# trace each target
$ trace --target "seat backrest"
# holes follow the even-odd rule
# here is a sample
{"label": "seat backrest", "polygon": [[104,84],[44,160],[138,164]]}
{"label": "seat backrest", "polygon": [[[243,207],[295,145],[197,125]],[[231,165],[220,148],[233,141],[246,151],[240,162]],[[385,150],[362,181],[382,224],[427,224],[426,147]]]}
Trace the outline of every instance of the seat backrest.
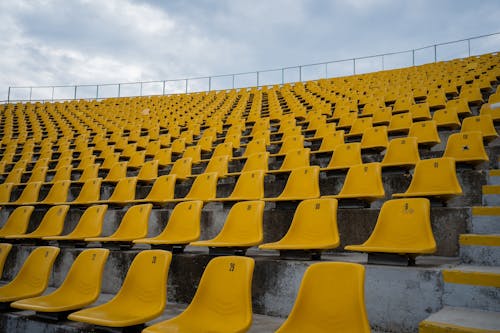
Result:
{"label": "seat backrest", "polygon": [[245,150],[243,154],[243,157],[248,157],[253,154],[266,152],[266,143],[264,139],[254,139],[248,143]]}
{"label": "seat backrest", "polygon": [[387,147],[389,143],[387,130],[387,126],[377,126],[375,127],[371,127],[366,129],[363,134],[361,141],[361,149],[380,148]]}
{"label": "seat backrest", "polygon": [[146,237],[148,229],[148,224],[149,218],[152,208],[152,204],[142,204],[140,205],[131,206],[124,215],[118,228],[110,237],[119,239],[130,240]]}
{"label": "seat backrest", "polygon": [[332,134],[336,131],[336,124],[334,123],[325,123],[316,129],[314,136],[314,138],[324,138],[331,135]]}
{"label": "seat backrest", "polygon": [[8,243],[0,243],[0,278],[2,277],[4,265],[8,255],[12,247],[12,244]]}
{"label": "seat backrest", "polygon": [[471,132],[464,132],[451,134],[448,139],[445,151],[443,157],[452,157],[458,162],[479,162],[488,161],[489,159],[485,149],[481,132],[477,131]]}
{"label": "seat backrest", "polygon": [[441,142],[437,129],[436,122],[432,120],[427,121],[422,121],[413,123],[410,128],[409,132],[408,137],[417,137],[417,144],[436,144]]}
{"label": "seat backrest", "polygon": [[67,165],[65,166],[59,167],[56,171],[54,176],[52,180],[50,181],[53,183],[60,181],[67,180],[71,180],[72,165]]}
{"label": "seat backrest", "polygon": [[260,152],[262,153],[258,153],[247,156],[247,159],[241,171],[242,172],[254,171],[259,170],[268,171],[268,165],[269,153],[267,152]]}
{"label": "seat backrest", "polygon": [[395,199],[386,201],[383,205],[379,214],[376,225],[368,240],[362,245],[368,247],[381,247],[391,249],[395,252],[404,253],[432,253],[436,251],[436,244],[431,227],[430,212],[430,203],[428,199],[424,198],[410,198],[406,199]]}
{"label": "seat backrest", "polygon": [[24,168],[17,168],[10,171],[5,179],[4,183],[8,183],[17,184],[21,183],[21,179],[24,172]]}
{"label": "seat backrest", "polygon": [[239,244],[239,246],[248,247],[257,245],[261,243],[263,239],[263,233],[262,229],[263,219],[263,215],[265,203],[262,201],[255,200],[257,201],[242,201],[233,205],[227,217],[221,232],[212,240],[216,242],[225,242],[233,244]]}
{"label": "seat backrest", "polygon": [[67,201],[67,199],[69,188],[71,184],[71,180],[64,180],[53,183],[47,195],[41,202],[47,204],[63,203]]}
{"label": "seat backrest", "polygon": [[212,150],[212,146],[214,139],[213,139],[216,134],[213,136],[205,135],[206,131],[202,134],[204,135],[198,140],[197,145],[198,146],[200,147],[201,151],[210,151]]}
{"label": "seat backrest", "polygon": [[61,234],[63,230],[66,216],[69,210],[69,205],[58,205],[50,208],[45,214],[37,228],[32,232],[30,234],[30,238],[39,238],[47,236],[56,236]]}
{"label": "seat backrest", "polygon": [[457,128],[461,126],[459,118],[455,108],[451,107],[447,107],[447,108],[434,111],[432,119],[436,122],[436,126],[439,127],[446,127]]}
{"label": "seat backrest", "polygon": [[34,209],[34,206],[23,206],[21,207],[17,207],[9,216],[7,220],[3,226],[0,230],[0,236],[2,237],[10,235],[17,235],[26,233],[29,223],[31,215]]}
{"label": "seat backrest", "polygon": [[162,201],[172,199],[174,198],[175,193],[176,175],[163,175],[158,177],[154,183],[151,189],[146,198],[146,200],[157,201]]}
{"label": "seat backrest", "polygon": [[372,118],[370,117],[365,117],[361,118],[357,118],[352,125],[352,126],[349,132],[349,135],[362,135],[366,129],[371,128],[372,126]]}
{"label": "seat backrest", "polygon": [[417,138],[413,137],[408,137],[404,138],[397,138],[390,140],[386,153],[381,163],[382,167],[403,166],[410,166],[414,165],[420,161],[420,157],[418,147]]}
{"label": "seat backrest", "polygon": [[211,327],[211,321],[218,327],[222,321],[227,331],[236,332],[246,332],[252,323],[252,295],[251,290],[254,267],[254,259],[246,257],[236,256],[216,257],[209,262],[204,271],[194,297],[188,307],[181,315],[193,320],[197,318],[207,318],[206,327]]}
{"label": "seat backrest", "polygon": [[214,172],[218,174],[218,177],[225,177],[228,172],[228,165],[230,157],[226,155],[224,155],[220,156],[212,157],[209,161],[205,170],[204,169],[204,173],[209,173]]}
{"label": "seat backrest", "polygon": [[118,162],[113,165],[110,169],[104,180],[105,181],[117,182],[124,178],[126,178],[127,174],[127,162]]}
{"label": "seat backrest", "polygon": [[113,192],[107,201],[119,201],[117,202],[133,201],[135,198],[136,187],[137,181],[137,177],[127,177],[129,178],[124,178],[119,181],[116,186]]}
{"label": "seat backrest", "polygon": [[291,198],[300,198],[304,199],[311,198],[317,198],[320,196],[319,183],[319,173],[320,169],[319,166],[310,166],[312,167],[299,168],[292,170],[289,176],[284,189],[278,197],[282,199]]}
{"label": "seat backrest", "polygon": [[48,167],[37,167],[39,168],[34,168],[30,177],[28,180],[28,182],[35,182],[39,181],[41,182],[45,182],[46,174],[48,170]]}
{"label": "seat backrest", "polygon": [[155,156],[161,148],[160,141],[150,141],[147,145],[145,152],[145,155],[148,156]]}
{"label": "seat backrest", "polygon": [[413,123],[412,118],[410,113],[403,113],[401,114],[393,115],[390,120],[389,126],[388,129],[389,132],[396,131],[408,131]]}
{"label": "seat backrest", "polygon": [[169,175],[176,175],[177,179],[185,179],[189,176],[191,175],[192,169],[192,159],[190,158],[181,158],[177,160],[176,160],[172,166],[171,171],[170,169]]}
{"label": "seat backrest", "polygon": [[220,156],[224,156],[225,155],[231,157],[233,156],[233,143],[231,142],[225,142],[216,146],[212,155],[212,157]]}
{"label": "seat backrest", "polygon": [[349,169],[343,186],[339,194],[340,197],[345,196],[355,196],[359,198],[370,198],[372,199],[384,197],[385,193],[382,180],[382,175],[380,163],[373,163],[361,164],[353,166]]}
{"label": "seat backrest", "polygon": [[278,154],[286,154],[288,151],[300,149],[304,147],[304,137],[301,135],[296,135],[294,136],[288,136],[284,139],[279,151]]}
{"label": "seat backrest", "polygon": [[171,150],[174,154],[175,153],[179,154],[184,152],[186,148],[186,139],[184,138],[178,138],[174,140],[171,145]]}
{"label": "seat backrest", "polygon": [[415,104],[411,106],[410,105],[409,111],[411,115],[413,120],[430,120],[431,116],[429,107],[428,103],[418,103],[420,104]]}
{"label": "seat backrest", "polygon": [[110,169],[117,163],[119,163],[119,159],[120,155],[119,153],[110,153],[105,156],[104,159],[103,163],[102,163],[100,168],[103,169]]}
{"label": "seat backrest", "polygon": [[479,115],[481,116],[476,116],[465,118],[462,123],[461,132],[481,131],[484,139],[492,139],[498,137],[498,134],[494,126],[493,120],[490,115]]}
{"label": "seat backrest", "polygon": [[158,161],[156,160],[152,160],[144,163],[139,172],[137,176],[138,180],[147,180],[156,179],[158,176]]}
{"label": "seat backrest", "polygon": [[54,169],[57,170],[63,167],[70,166],[72,165],[72,157],[65,157],[63,158],[59,158],[57,163]]}
{"label": "seat backrest", "polygon": [[37,202],[38,200],[39,193],[42,183],[43,182],[33,182],[27,184],[20,196],[15,202],[18,204],[29,203]]}
{"label": "seat backrest", "polygon": [[90,179],[84,182],[79,194],[74,200],[73,203],[78,203],[93,202],[98,201],[100,197],[100,193],[102,178],[97,178],[93,179]]}
{"label": "seat backrest", "polygon": [[292,150],[288,151],[281,166],[279,170],[290,170],[298,168],[310,166],[310,148],[301,148],[303,149]]}
{"label": "seat backrest", "polygon": [[108,205],[95,205],[87,208],[84,212],[80,218],[78,223],[72,232],[68,236],[79,238],[85,238],[96,237],[100,235],[102,230],[103,221],[108,207]]}
{"label": "seat backrest", "polygon": [[154,157],[155,160],[158,160],[159,165],[161,166],[165,166],[171,164],[171,154],[172,152],[170,148],[163,148],[159,150]]}
{"label": "seat backrest", "polygon": [[141,151],[136,151],[130,158],[127,164],[127,167],[134,168],[140,168],[145,162],[145,151],[143,150]]}
{"label": "seat backrest", "polygon": [[192,163],[196,164],[200,162],[201,158],[201,147],[199,146],[190,146],[186,148],[183,154],[183,158],[190,158],[192,159]]}
{"label": "seat backrest", "polygon": [[346,169],[354,165],[362,164],[361,149],[361,144],[357,142],[353,142],[355,143],[350,143],[339,145],[335,148],[333,155],[329,163],[328,168],[337,169]]}
{"label": "seat backrest", "polygon": [[203,205],[203,201],[197,200],[192,201],[187,201],[178,203],[173,210],[170,216],[166,227],[157,237],[167,239],[178,244],[185,244],[197,240],[200,236],[200,222]]}
{"label": "seat backrest", "polygon": [[0,202],[5,203],[9,202],[14,184],[12,183],[2,183],[4,184],[0,184]]}
{"label": "seat backrest", "polygon": [[316,263],[308,267],[304,274],[293,308],[286,321],[277,331],[281,333],[292,331],[299,332],[309,332],[313,331],[367,333],[371,331],[367,316],[364,295],[365,268],[361,264],[337,262],[325,262],[323,263]]}
{"label": "seat backrest", "polygon": [[192,185],[190,190],[184,199],[187,200],[205,200],[214,199],[216,196],[216,192],[218,180],[218,175],[215,171],[210,173],[204,173],[197,176],[194,181]]}
{"label": "seat backrest", "polygon": [[99,166],[99,164],[92,164],[88,165],[84,168],[80,177],[78,180],[79,182],[83,182],[88,180],[91,179],[98,178]]}
{"label": "seat backrest", "polygon": [[256,170],[254,171],[249,171],[241,173],[229,198],[241,199],[250,200],[256,200],[264,198],[264,170]]}
{"label": "seat backrest", "polygon": [[92,155],[88,156],[83,156],[85,157],[80,156],[80,161],[78,165],[78,169],[85,169],[85,168],[94,164],[96,156],[95,155]]}

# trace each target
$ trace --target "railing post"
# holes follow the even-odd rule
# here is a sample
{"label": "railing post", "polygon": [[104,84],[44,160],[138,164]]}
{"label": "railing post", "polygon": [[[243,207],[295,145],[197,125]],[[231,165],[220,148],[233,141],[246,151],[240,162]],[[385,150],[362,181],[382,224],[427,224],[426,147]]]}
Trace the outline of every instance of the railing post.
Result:
{"label": "railing post", "polygon": [[140,82],[140,96],[144,95],[143,94],[143,82]]}
{"label": "railing post", "polygon": [[162,95],[165,95],[165,84],[166,84],[165,80],[163,80],[162,93]]}
{"label": "railing post", "polygon": [[325,63],[325,79],[328,78],[328,63]]}
{"label": "railing post", "polygon": [[32,91],[33,87],[30,87],[29,99],[30,103],[32,99]]}
{"label": "railing post", "polygon": [[356,72],[356,60],[357,59],[353,58],[353,73],[355,76]]}
{"label": "railing post", "polygon": [[259,87],[259,73],[257,70],[256,75],[256,86]]}
{"label": "railing post", "polygon": [[413,48],[412,53],[412,66],[415,66],[415,51]]}
{"label": "railing post", "polygon": [[209,81],[209,87],[208,91],[211,91],[211,77],[208,77]]}
{"label": "railing post", "polygon": [[471,48],[470,39],[467,39],[468,45],[468,55],[470,58],[471,54]]}
{"label": "railing post", "polygon": [[434,62],[437,62],[437,45],[434,45]]}
{"label": "railing post", "polygon": [[98,100],[99,96],[99,85],[96,85],[96,100]]}
{"label": "railing post", "polygon": [[118,98],[121,97],[121,83],[119,83],[118,86]]}
{"label": "railing post", "polygon": [[185,85],[185,92],[187,95],[188,91],[188,81],[190,80],[186,79],[185,82],[186,80]]}
{"label": "railing post", "polygon": [[299,66],[299,82],[302,82],[302,66]]}
{"label": "railing post", "polygon": [[284,85],[284,68],[282,68],[281,71],[281,84]]}
{"label": "railing post", "polygon": [[9,85],[8,90],[7,102],[9,103],[10,101],[11,88]]}
{"label": "railing post", "polygon": [[232,74],[232,89],[236,88],[235,87],[235,74]]}
{"label": "railing post", "polygon": [[382,66],[382,70],[386,69],[385,68],[384,60],[384,56],[383,54],[381,58]]}
{"label": "railing post", "polygon": [[53,103],[54,99],[54,94],[55,88],[53,85],[52,90],[51,100]]}
{"label": "railing post", "polygon": [[74,91],[74,98],[72,99],[76,100],[77,96],[77,87],[75,84]]}

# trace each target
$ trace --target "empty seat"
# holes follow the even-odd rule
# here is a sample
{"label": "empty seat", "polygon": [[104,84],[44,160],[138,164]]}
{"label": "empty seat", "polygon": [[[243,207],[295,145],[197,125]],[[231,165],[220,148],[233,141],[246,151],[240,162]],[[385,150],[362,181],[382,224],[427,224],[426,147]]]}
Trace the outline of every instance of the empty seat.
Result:
{"label": "empty seat", "polygon": [[80,309],[91,304],[96,301],[100,293],[102,277],[106,261],[110,251],[106,249],[89,249],[83,251],[76,257],[60,287],[48,295],[25,299],[17,301],[11,304],[13,308],[36,311],[38,313],[59,313],[63,312],[63,316],[68,311]]}
{"label": "empty seat", "polygon": [[390,200],[384,203],[380,211],[375,228],[367,241],[360,245],[350,245],[345,247],[346,250],[374,253],[376,258],[376,253],[389,253],[406,256],[405,262],[409,264],[414,264],[415,256],[419,254],[430,254],[436,252],[436,245],[431,227],[430,214],[430,203],[428,199],[424,198],[409,198],[405,199]]}
{"label": "empty seat", "polygon": [[33,231],[29,233],[12,234],[3,236],[6,239],[14,239],[18,240],[25,239],[36,239],[40,240],[46,236],[55,236],[60,234],[63,230],[65,219],[69,209],[69,205],[52,206],[45,214],[37,228]]}
{"label": "empty seat", "polygon": [[135,196],[137,181],[137,177],[127,177],[129,178],[124,178],[119,181],[116,185],[111,195],[108,199],[98,201],[98,203],[102,203],[116,205],[127,205],[135,200]]}
{"label": "empty seat", "polygon": [[498,137],[498,134],[494,126],[493,120],[490,115],[482,115],[480,116],[476,116],[465,118],[462,123],[461,132],[480,131],[483,136],[483,140],[490,141]]}
{"label": "empty seat", "polygon": [[65,203],[67,200],[68,193],[71,182],[70,180],[66,180],[62,181],[58,181],[53,184],[50,189],[46,197],[41,201],[36,204],[40,205],[51,205]]}
{"label": "empty seat", "polygon": [[277,154],[275,155],[285,155],[288,151],[300,149],[304,147],[304,137],[301,135],[295,135],[297,136],[293,136],[285,138]]}
{"label": "empty seat", "polygon": [[198,241],[190,243],[191,246],[198,246],[209,247],[211,253],[234,253],[245,254],[247,248],[258,245],[262,242],[263,236],[262,228],[264,207],[265,205],[263,201],[242,201],[233,205],[226,219],[224,226],[218,235],[214,239]]}
{"label": "empty seat", "polygon": [[365,164],[361,164],[353,166],[349,169],[343,186],[339,194],[331,196],[323,196],[326,197],[331,197],[339,199],[355,199],[370,202],[383,198],[385,195],[382,179],[381,168],[380,163],[369,163]]}
{"label": "empty seat", "polygon": [[397,133],[401,132],[404,133],[408,133],[409,130],[412,124],[413,123],[412,118],[410,113],[403,113],[401,114],[393,115],[390,120],[388,131],[390,133]]}
{"label": "empty seat", "polygon": [[0,243],[0,278],[2,277],[4,265],[8,255],[9,254],[12,247],[12,244],[6,243]]}
{"label": "empty seat", "polygon": [[138,181],[143,182],[150,182],[156,180],[158,176],[158,161],[156,160],[152,160],[144,163],[140,169],[137,176]]}
{"label": "empty seat", "polygon": [[351,263],[331,262],[316,263],[308,267],[304,274],[295,303],[287,319],[277,331],[281,333],[292,332],[336,332],[367,333],[371,332],[366,311],[364,295],[365,269],[362,265]]}
{"label": "empty seat", "polygon": [[345,144],[344,139],[344,130],[338,130],[326,136],[322,138],[321,144],[318,150],[317,150],[312,153],[316,153],[331,152],[335,150],[337,146]]}
{"label": "empty seat", "polygon": [[441,142],[437,129],[436,123],[433,121],[421,121],[412,124],[409,132],[408,137],[417,137],[417,144],[427,146],[432,146],[437,144]]}
{"label": "empty seat", "polygon": [[102,178],[98,178],[94,179],[90,179],[84,182],[82,187],[78,195],[70,204],[75,205],[90,205],[98,201],[100,197],[100,193]]}
{"label": "empty seat", "polygon": [[409,187],[405,193],[399,193],[393,194],[393,197],[440,197],[447,199],[462,194],[462,190],[457,178],[454,158],[444,157],[442,158],[438,158],[422,160],[417,163],[413,177]]}
{"label": "empty seat", "polygon": [[217,189],[218,177],[217,173],[213,172],[211,173],[204,173],[197,176],[194,181],[188,193],[184,198],[175,199],[169,200],[172,201],[200,200],[205,201],[215,198]]}
{"label": "empty seat", "polygon": [[48,169],[48,167],[38,167],[33,169],[29,178],[27,182],[45,182],[46,176]]}
{"label": "empty seat", "polygon": [[446,107],[448,108],[437,110],[435,111],[432,118],[438,128],[446,128],[455,129],[460,128],[461,124],[457,113],[455,108],[450,108]]}
{"label": "empty seat", "polygon": [[418,104],[415,104],[411,106],[410,105],[409,111],[412,117],[412,120],[415,121],[430,120],[431,116],[429,107],[428,103],[422,103]]}
{"label": "empty seat", "polygon": [[147,196],[143,199],[137,199],[133,201],[136,203],[147,202],[153,203],[159,205],[166,203],[174,199],[176,179],[176,175],[164,175],[157,178]]}
{"label": "empty seat", "polygon": [[365,131],[373,126],[371,117],[365,117],[361,118],[357,118],[354,122],[349,132],[346,136],[349,137],[360,137]]}
{"label": "empty seat", "polygon": [[[26,185],[18,199],[13,202],[12,202],[8,204],[17,205],[28,205],[37,202],[39,194],[42,184],[41,182],[32,182],[34,183],[29,183]],[[5,206],[8,203],[4,203]]]}
{"label": "empty seat", "polygon": [[52,240],[60,242],[58,243],[65,242],[83,242],[85,238],[98,237],[101,233],[103,223],[104,219],[108,206],[106,205],[95,205],[87,208],[84,212],[80,218],[78,223],[74,229],[70,233],[66,235],[54,236],[46,236],[41,239],[46,240]]}
{"label": "empty seat", "polygon": [[21,182],[22,176],[24,172],[24,168],[17,168],[10,171],[4,181],[4,183],[20,184]]}
{"label": "empty seat", "polygon": [[340,243],[339,235],[337,225],[337,199],[323,198],[321,199],[308,199],[301,202],[296,209],[292,222],[289,229],[283,238],[276,242],[263,244],[259,246],[260,249],[279,250],[285,257],[287,252],[300,250],[305,251],[309,251],[313,259],[319,259],[321,251],[338,247]]}
{"label": "empty seat", "polygon": [[449,157],[453,158],[458,162],[475,164],[485,162],[489,160],[488,156],[485,150],[482,138],[482,133],[478,131],[472,132],[464,132],[451,134],[448,139],[445,151],[443,157]]}
{"label": "empty seat", "polygon": [[196,164],[200,162],[201,158],[201,147],[199,146],[191,146],[186,148],[183,154],[183,158],[191,158],[192,162],[192,163]]}
{"label": "empty seat", "polygon": [[354,165],[362,164],[361,149],[361,144],[356,142],[354,143],[349,143],[337,146],[329,163],[327,167],[321,170],[344,170],[349,168]]}
{"label": "empty seat", "polygon": [[[241,173],[251,171],[258,171],[256,170],[268,171],[269,157],[269,153],[267,152],[263,152],[254,154],[248,156],[243,167],[241,171]],[[232,173],[229,175],[233,175],[236,173]]]}
{"label": "empty seat", "polygon": [[120,181],[121,179],[126,178],[127,174],[127,162],[118,162],[113,165],[106,176],[103,180],[103,182],[116,183]]}
{"label": "empty seat", "polygon": [[211,199],[206,201],[232,201],[255,200],[261,200],[264,196],[264,171],[260,170],[252,171],[242,172],[239,177],[236,183],[232,192],[228,197]]}
{"label": "empty seat", "polygon": [[216,146],[212,155],[212,157],[223,156],[228,156],[232,157],[233,155],[233,144],[230,142],[224,142],[226,143],[222,143]]}
{"label": "empty seat", "polygon": [[86,166],[83,170],[78,180],[74,181],[76,183],[82,183],[90,179],[93,179],[98,178],[99,168],[99,164],[93,164]]}
{"label": "empty seat", "polygon": [[254,265],[254,259],[250,258],[233,256],[213,258],[206,267],[194,296],[189,306],[178,316],[166,321],[155,324],[143,330],[144,333],[174,332],[245,332],[250,328],[252,321],[252,296],[251,290]]}
{"label": "empty seat", "polygon": [[300,200],[316,198],[320,197],[319,182],[319,174],[320,168],[316,165],[311,167],[299,168],[292,171],[289,176],[284,189],[278,197],[270,198],[263,198],[267,201],[279,201]]}
{"label": "empty seat", "polygon": [[375,127],[372,127],[365,130],[362,137],[361,142],[361,150],[376,150],[378,151],[386,149],[389,143],[388,137],[387,126],[379,126]]}
{"label": "empty seat", "polygon": [[166,302],[166,296],[167,278],[172,256],[170,252],[159,250],[146,250],[138,253],[130,266],[122,286],[114,298],[104,304],[74,312],[68,316],[68,319],[102,326],[115,327],[125,327],[139,325],[157,317],[163,312]]}
{"label": "empty seat", "polygon": [[132,206],[127,210],[115,232],[111,235],[106,237],[93,237],[85,238],[85,242],[97,242],[122,245],[125,247],[131,246],[133,240],[146,237],[148,230],[148,224],[149,218],[152,208],[152,204],[143,204]]}
{"label": "empty seat", "polygon": [[66,166],[62,166],[56,169],[56,171],[53,178],[50,181],[50,183],[54,183],[60,181],[71,180],[72,165],[66,165]]}
{"label": "empty seat", "polygon": [[269,170],[268,173],[276,173],[289,172],[294,169],[306,167],[310,166],[310,148],[300,148],[302,149],[292,150],[287,152],[284,159],[282,164],[279,169],[275,170]]}
{"label": "empty seat", "polygon": [[418,149],[417,138],[413,137],[408,137],[404,138],[398,138],[390,140],[387,150],[381,163],[382,168],[387,167],[394,167],[413,168],[420,160],[419,150]]}
{"label": "empty seat", "polygon": [[10,202],[12,190],[14,186],[14,184],[12,183],[2,183],[4,184],[0,184],[0,204],[4,204],[5,203]]}
{"label": "empty seat", "polygon": [[198,240],[200,236],[200,225],[201,213],[203,205],[203,201],[189,201],[178,203],[173,210],[170,216],[167,224],[164,230],[158,235],[154,237],[134,240],[133,243],[144,244],[150,244],[153,248],[156,247],[174,250],[174,252],[181,252],[184,247],[191,242]]}
{"label": "empty seat", "polygon": [[179,179],[183,180],[188,178],[191,174],[192,170],[192,159],[190,158],[180,158],[174,162],[171,169],[169,173],[169,175],[176,175],[176,178]]}
{"label": "empty seat", "polygon": [[211,157],[204,171],[204,173],[210,173],[214,172],[217,173],[218,177],[222,178],[226,176],[228,172],[228,166],[230,157],[226,155],[221,155],[223,156],[217,156]]}
{"label": "empty seat", "polygon": [[253,139],[253,140],[249,142],[242,156],[247,157],[253,154],[266,152],[266,141],[263,139]]}
{"label": "empty seat", "polygon": [[17,235],[26,233],[32,212],[34,211],[34,206],[23,206],[21,207],[17,207],[9,216],[7,220],[4,224],[0,230],[0,238],[4,238],[10,235]]}
{"label": "empty seat", "polygon": [[44,292],[47,287],[52,269],[53,264],[60,250],[58,247],[44,246],[35,248],[24,262],[21,268],[12,281],[0,287],[0,304],[3,309],[8,309],[11,302],[27,298],[39,296]]}

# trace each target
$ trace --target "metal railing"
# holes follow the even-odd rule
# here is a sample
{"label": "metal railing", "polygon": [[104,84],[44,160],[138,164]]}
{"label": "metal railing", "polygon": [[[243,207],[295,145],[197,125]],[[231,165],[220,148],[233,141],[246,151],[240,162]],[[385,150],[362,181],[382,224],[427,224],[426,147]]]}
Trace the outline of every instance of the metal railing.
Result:
{"label": "metal railing", "polygon": [[12,86],[8,88],[7,100],[1,102],[57,101],[82,99],[97,100],[114,97],[130,97],[226,90],[238,88],[258,87],[297,82],[372,72],[376,71],[406,67],[500,51],[500,32],[451,41],[408,50],[367,56],[302,65],[257,71],[169,80],[97,84],[41,86]]}

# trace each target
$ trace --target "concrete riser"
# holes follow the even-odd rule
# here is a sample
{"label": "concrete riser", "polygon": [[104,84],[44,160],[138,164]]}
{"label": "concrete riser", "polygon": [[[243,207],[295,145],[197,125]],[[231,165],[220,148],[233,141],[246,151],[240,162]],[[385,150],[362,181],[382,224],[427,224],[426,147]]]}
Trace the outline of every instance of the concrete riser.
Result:
{"label": "concrete riser", "polygon": [[463,262],[467,264],[471,264],[489,266],[500,266],[500,247],[488,246],[461,246],[460,251],[460,256]]}
{"label": "concrete riser", "polygon": [[500,234],[500,216],[474,216],[473,214],[472,219],[471,233],[478,234]]}
{"label": "concrete riser", "polygon": [[500,194],[484,194],[483,197],[482,202],[484,206],[500,206]]}
{"label": "concrete riser", "polygon": [[490,311],[500,311],[500,292],[499,288],[483,286],[466,285],[462,284],[445,283],[444,287],[443,304],[449,306],[472,308]]}

